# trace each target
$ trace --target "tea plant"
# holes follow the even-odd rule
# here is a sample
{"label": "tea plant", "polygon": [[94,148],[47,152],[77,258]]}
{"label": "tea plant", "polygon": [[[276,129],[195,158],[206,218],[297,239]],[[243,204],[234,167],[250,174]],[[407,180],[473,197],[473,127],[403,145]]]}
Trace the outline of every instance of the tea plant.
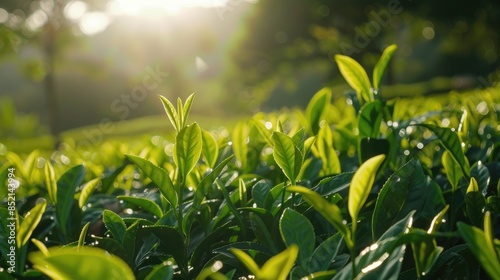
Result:
{"label": "tea plant", "polygon": [[342,74],[356,93],[334,98],[330,89],[324,88],[314,95],[305,110],[295,110],[269,114],[259,113],[250,120],[238,123],[230,133],[203,130],[196,122],[187,122],[195,94],[174,104],[164,97],[160,98],[173,129],[172,142],[163,141],[137,149],[130,147],[124,154],[104,146],[101,158],[115,158],[116,166],[105,166],[89,162],[75,145],[68,145],[65,153],[71,153],[73,162],[83,162],[68,168],[35,152],[24,160],[9,151],[1,162],[0,178],[7,179],[9,168],[15,168],[21,187],[15,209],[9,209],[7,201],[0,209],[2,236],[9,236],[8,219],[15,212],[16,238],[14,251],[16,256],[15,272],[8,273],[11,248],[4,242],[1,246],[2,279],[90,279],[359,279],[452,279],[457,278],[500,279],[500,248],[498,220],[500,212],[500,113],[498,88],[462,94],[452,93],[447,96],[454,101],[421,98],[385,100],[380,81],[397,46],[392,45],[385,50],[374,69],[371,82],[364,68],[349,57],[338,55],[335,59]]}

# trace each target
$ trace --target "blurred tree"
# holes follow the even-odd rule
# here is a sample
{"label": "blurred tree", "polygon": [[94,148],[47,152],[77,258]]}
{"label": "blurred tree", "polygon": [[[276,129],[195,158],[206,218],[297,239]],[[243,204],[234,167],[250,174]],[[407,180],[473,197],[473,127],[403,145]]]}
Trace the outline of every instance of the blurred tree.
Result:
{"label": "blurred tree", "polygon": [[[56,58],[59,48],[66,47],[73,41],[66,39],[72,35],[71,28],[74,23],[68,19],[64,11],[72,0],[39,0],[35,1],[25,0],[5,0],[0,3],[0,55],[10,57],[21,60],[21,58],[17,57],[23,45],[32,44],[37,45],[41,50],[44,55],[43,61],[39,61],[31,59],[22,63],[23,67],[23,73],[35,80],[43,80],[45,89],[47,112],[49,120],[49,125],[51,133],[57,137],[60,131],[59,122],[60,117],[59,112],[58,96],[56,89],[55,73],[56,69]],[[103,8],[107,1],[99,1],[89,0],[85,2],[77,1],[92,9],[99,9]]]}
{"label": "blurred tree", "polygon": [[[500,1],[487,1],[447,0],[443,1],[379,0],[375,1],[359,0],[350,1],[314,0],[275,0],[271,1],[260,1],[253,6],[252,12],[247,19],[246,31],[233,50],[226,77],[228,85],[227,89],[234,98],[227,101],[232,104],[239,101],[246,103],[254,99],[256,109],[267,100],[271,102],[285,99],[298,101],[293,105],[304,104],[300,92],[306,90],[310,94],[314,94],[314,78],[318,81],[317,85],[326,82],[331,83],[340,76],[333,60],[334,54],[345,54],[353,57],[369,68],[373,66],[382,50],[391,43],[397,43],[400,47],[388,77],[389,83],[400,82],[414,82],[429,79],[436,76],[449,76],[467,74],[477,76],[500,70],[500,37],[497,30],[500,25]],[[302,83],[312,82],[313,88],[305,89],[299,87],[298,80]],[[315,75],[304,75],[305,70]]]}

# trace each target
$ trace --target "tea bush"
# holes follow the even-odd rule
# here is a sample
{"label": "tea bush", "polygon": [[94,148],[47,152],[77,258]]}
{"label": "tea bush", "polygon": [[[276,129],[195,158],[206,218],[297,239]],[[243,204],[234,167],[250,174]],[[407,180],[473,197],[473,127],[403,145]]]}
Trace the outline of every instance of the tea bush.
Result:
{"label": "tea bush", "polygon": [[422,97],[386,100],[380,87],[383,75],[396,46],[385,49],[373,72],[371,82],[363,67],[349,57],[338,55],[335,59],[344,78],[355,91],[332,101],[332,91],[326,87],[315,94],[305,110],[291,109],[269,114],[259,113],[250,120],[238,123],[232,130],[207,131],[188,119],[194,95],[175,104],[159,96],[174,130],[173,141],[158,138],[139,147],[121,143],[98,146],[98,152],[80,150],[77,145],[70,145],[46,158],[36,151],[24,159],[9,151],[1,161],[0,179],[15,190],[16,200],[9,199],[9,188],[2,188],[1,231],[3,238],[12,235],[11,224],[15,223],[15,237],[1,243],[1,279],[270,279],[500,279],[500,248],[498,219],[500,212],[500,88],[448,94],[445,99]]}

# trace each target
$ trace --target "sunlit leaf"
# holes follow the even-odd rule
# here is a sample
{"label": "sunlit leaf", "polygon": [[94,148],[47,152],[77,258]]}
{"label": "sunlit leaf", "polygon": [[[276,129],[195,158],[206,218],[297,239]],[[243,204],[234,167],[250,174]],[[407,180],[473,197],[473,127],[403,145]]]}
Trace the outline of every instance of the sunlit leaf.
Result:
{"label": "sunlit leaf", "polygon": [[371,85],[368,77],[366,72],[360,64],[353,59],[347,56],[341,55],[335,55],[335,59],[342,75],[346,80],[349,85],[358,93],[358,100],[366,102],[373,101],[373,97],[371,95]]}
{"label": "sunlit leaf", "polygon": [[500,260],[496,254],[495,249],[491,247],[484,232],[478,228],[473,226],[468,225],[462,222],[457,223],[458,230],[463,238],[467,243],[470,247],[471,250],[478,260],[481,265],[489,275],[493,279],[500,279]]}
{"label": "sunlit leaf", "polygon": [[293,266],[297,257],[299,249],[297,245],[292,244],[284,251],[270,258],[262,267],[257,276],[258,279],[267,280],[285,280]]}
{"label": "sunlit leaf", "polygon": [[119,199],[132,204],[139,207],[147,212],[151,213],[152,214],[158,218],[162,217],[162,211],[160,207],[154,202],[148,199],[139,197],[123,196],[117,196],[117,199]]}
{"label": "sunlit leaf", "polygon": [[273,156],[276,162],[293,185],[295,183],[296,177],[299,174],[302,162],[302,154],[294,144],[290,137],[282,133],[278,132],[274,132],[272,137],[274,144]]}
{"label": "sunlit leaf", "polygon": [[27,212],[19,227],[16,238],[16,242],[19,249],[26,244],[30,239],[33,232],[39,223],[41,219],[47,205],[46,200],[42,203],[38,204],[32,208],[29,212]]}
{"label": "sunlit leaf", "polygon": [[370,159],[363,163],[355,173],[352,180],[349,190],[348,199],[348,209],[352,219],[353,223],[353,232],[355,232],[355,226],[357,222],[357,218],[360,211],[366,201],[371,190],[377,174],[379,168],[385,158],[385,155],[379,155]]}
{"label": "sunlit leaf", "polygon": [[335,149],[333,145],[333,138],[331,129],[328,125],[324,125],[326,126],[321,127],[315,141],[316,149],[316,156],[321,158],[323,164],[322,167],[322,172],[320,175],[324,176],[328,175],[339,174],[341,171],[341,167],[339,158]]}
{"label": "sunlit leaf", "polygon": [[341,232],[346,240],[346,242],[350,242],[350,231],[344,223],[340,208],[336,205],[332,204],[315,192],[311,190],[304,187],[296,186],[287,187],[287,191],[292,192],[300,193],[305,201],[308,203],[317,211],[340,232]]}
{"label": "sunlit leaf", "polygon": [[375,89],[379,89],[380,83],[390,61],[393,55],[397,48],[397,45],[393,44],[393,45],[388,46],[383,52],[380,58],[377,62],[373,70],[373,85]]}
{"label": "sunlit leaf", "polygon": [[247,164],[248,142],[249,128],[245,122],[239,122],[234,129],[232,135],[232,144],[234,155],[240,167],[244,170]]}
{"label": "sunlit leaf", "polygon": [[314,95],[309,102],[305,112],[307,120],[309,125],[310,131],[313,135],[317,134],[319,130],[321,117],[324,113],[330,104],[331,100],[331,88],[323,88]]}
{"label": "sunlit leaf", "polygon": [[199,159],[201,155],[202,149],[202,142],[201,129],[197,123],[194,123],[185,127],[180,131],[176,137],[174,152],[174,158],[175,162],[179,169],[179,172],[184,181],[187,176],[195,166]]}
{"label": "sunlit leaf", "polygon": [[446,176],[452,187],[452,191],[455,192],[457,189],[461,178],[463,178],[463,174],[460,166],[455,160],[451,154],[448,150],[443,151],[442,159],[442,163],[445,170],[445,172]]}
{"label": "sunlit leaf", "polygon": [[[182,121],[181,126],[182,128],[186,126],[186,123],[190,112],[195,94],[194,92],[193,94],[189,95],[187,99],[185,101],[182,112]],[[179,114],[181,113],[179,110]]]}
{"label": "sunlit leaf", "polygon": [[54,205],[57,204],[57,182],[55,178],[55,173],[52,165],[50,161],[46,161],[44,168],[45,180],[45,184],[49,197],[50,200]]}
{"label": "sunlit leaf", "polygon": [[83,208],[87,202],[90,197],[93,193],[95,189],[98,185],[100,181],[100,179],[98,178],[94,178],[96,179],[93,179],[84,184],[84,187],[83,185],[82,190],[78,200],[79,208]]}
{"label": "sunlit leaf", "polygon": [[151,272],[146,276],[145,280],[154,280],[158,279],[167,280],[173,280],[174,274],[174,270],[172,266],[173,265],[171,265],[160,264],[155,266]]}
{"label": "sunlit leaf", "polygon": [[151,179],[154,184],[157,185],[162,195],[166,198],[173,208],[177,207],[178,201],[177,195],[173,184],[171,180],[167,171],[160,167],[143,158],[131,155],[126,155],[126,157],[142,170],[147,177]]}
{"label": "sunlit leaf", "polygon": [[40,252],[36,252],[29,254],[28,258],[33,264],[34,268],[42,272],[51,278],[57,280],[88,280],[90,274],[92,279],[99,280],[119,279],[126,280],[131,280],[135,279],[134,275],[131,269],[122,259],[110,254],[103,250],[98,248],[84,247],[80,249],[69,247],[63,248],[53,248],[49,249],[50,254],[47,256]]}
{"label": "sunlit leaf", "polygon": [[90,226],[90,222],[89,222],[82,228],[78,241],[78,248],[83,248],[83,247],[85,244],[85,240],[89,226]]}
{"label": "sunlit leaf", "polygon": [[205,161],[205,162],[210,168],[214,168],[217,161],[219,151],[217,143],[214,138],[208,131],[202,130],[202,139],[203,143],[202,147],[202,155]]}
{"label": "sunlit leaf", "polygon": [[166,98],[163,96],[159,95],[160,100],[161,100],[168,117],[174,129],[178,131],[178,133],[181,129],[181,126],[179,117],[175,108],[171,102]]}
{"label": "sunlit leaf", "polygon": [[242,262],[249,271],[251,273],[254,275],[259,275],[260,271],[259,267],[251,257],[243,251],[239,249],[233,248],[229,249],[236,257],[240,262]]}

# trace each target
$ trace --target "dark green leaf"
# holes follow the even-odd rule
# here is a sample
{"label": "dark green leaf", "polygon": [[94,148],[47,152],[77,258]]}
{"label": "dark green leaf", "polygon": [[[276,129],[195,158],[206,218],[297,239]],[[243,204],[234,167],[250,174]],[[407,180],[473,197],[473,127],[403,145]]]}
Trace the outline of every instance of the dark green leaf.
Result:
{"label": "dark green leaf", "polygon": [[342,235],[339,233],[331,236],[320,244],[314,251],[309,261],[309,265],[307,269],[308,273],[313,273],[327,270],[337,255],[338,252],[341,247],[342,243]]}
{"label": "dark green leaf", "polygon": [[380,130],[380,126],[382,121],[383,114],[382,113],[383,105],[382,101],[377,100],[372,102],[367,103],[362,107],[359,115],[358,116],[358,123],[359,137],[363,137],[363,138],[367,137],[374,138],[379,137]]}
{"label": "dark green leaf", "polygon": [[458,136],[456,132],[453,131],[449,128],[439,127],[434,125],[424,124],[419,124],[419,125],[427,128],[434,132],[439,139],[441,143],[445,148],[445,149],[449,151],[454,159],[458,162],[465,177],[468,179],[470,178],[470,167],[468,162],[463,153],[461,143]]}
{"label": "dark green leaf", "polygon": [[234,156],[231,155],[225,159],[218,165],[207,175],[205,176],[197,187],[193,201],[193,209],[196,209],[201,203],[204,197],[208,191],[209,187],[213,185],[215,181],[229,161],[233,159]]}
{"label": "dark green leaf", "polygon": [[56,212],[59,224],[62,232],[65,235],[67,231],[67,225],[69,217],[71,213],[71,209],[74,202],[74,196],[76,188],[83,182],[85,171],[84,165],[79,165],[70,169],[63,174],[60,178],[57,183],[57,203]]}
{"label": "dark green leaf", "polygon": [[123,237],[126,231],[126,226],[123,220],[120,216],[113,212],[109,210],[104,210],[103,213],[103,221],[106,227],[111,233],[115,239],[121,243],[122,241],[123,243]]}
{"label": "dark green leaf", "polygon": [[308,261],[313,252],[315,243],[315,236],[313,226],[306,217],[293,209],[287,208],[283,213],[280,219],[279,226],[281,235],[284,242],[287,246],[294,244],[298,245],[299,250],[298,259],[299,264],[304,270],[308,268]]}
{"label": "dark green leaf", "polygon": [[412,211],[421,209],[424,204],[425,195],[429,187],[425,184],[426,180],[419,161],[412,160],[396,171],[386,182],[379,193],[373,214],[372,227],[373,238],[376,239],[389,227],[406,216]]}

